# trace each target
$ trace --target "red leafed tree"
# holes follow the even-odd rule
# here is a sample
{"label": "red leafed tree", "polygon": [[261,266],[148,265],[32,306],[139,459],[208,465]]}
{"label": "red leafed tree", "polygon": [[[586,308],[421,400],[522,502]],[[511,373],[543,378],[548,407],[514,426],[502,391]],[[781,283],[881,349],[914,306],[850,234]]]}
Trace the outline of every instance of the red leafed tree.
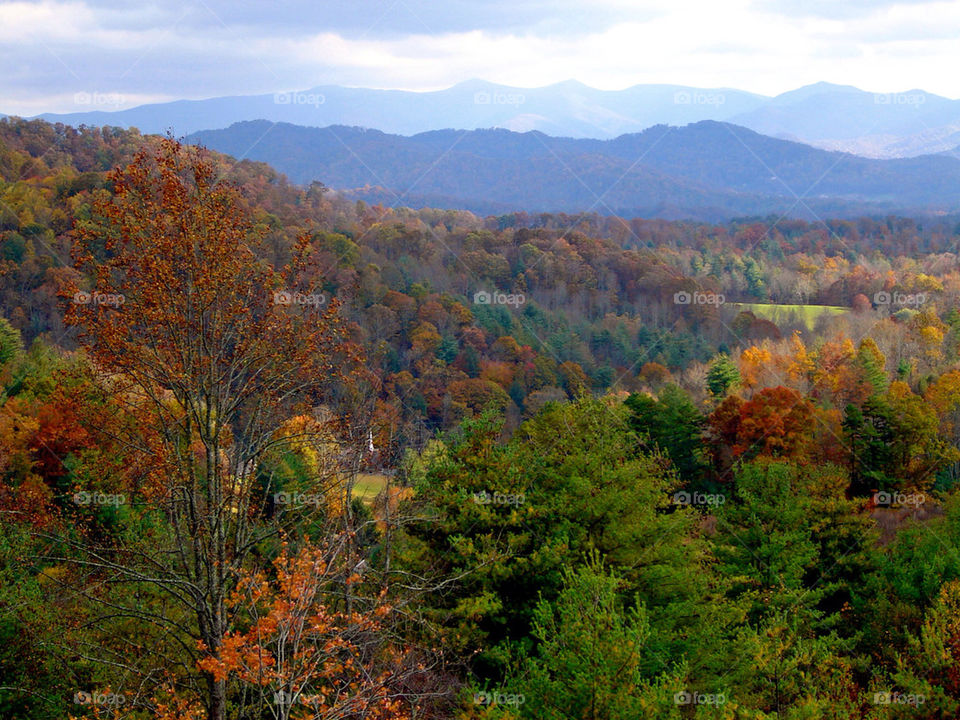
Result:
{"label": "red leafed tree", "polygon": [[[115,587],[134,586],[111,602],[111,612],[162,627],[170,646],[193,656],[173,664],[202,671],[180,679],[180,690],[198,696],[211,720],[227,717],[227,688],[224,679],[210,670],[219,662],[234,620],[228,601],[251,562],[252,552],[292,522],[292,513],[272,513],[268,495],[275,490],[263,460],[284,444],[310,440],[277,431],[289,417],[314,413],[335,380],[349,374],[360,358],[344,340],[336,302],[309,302],[321,293],[306,284],[309,238],[299,240],[291,266],[276,270],[254,253],[258,240],[240,190],[218,180],[216,164],[203,152],[167,139],[137,154],[130,165],[111,174],[112,192],[98,200],[91,220],[78,227],[77,267],[95,280],[94,288],[67,288],[68,322],[78,327],[98,384],[122,418],[112,444],[122,456],[123,478],[116,478],[130,498],[127,510],[152,529],[148,536],[83,547],[81,563]],[[135,600],[144,587],[177,610],[158,613]],[[302,492],[323,493],[331,479],[318,477]],[[152,676],[132,659],[113,657],[134,673]],[[116,460],[104,472],[117,473]]]}
{"label": "red leafed tree", "polygon": [[735,460],[734,452],[740,427],[741,411],[744,402],[738,395],[729,395],[714,410],[707,419],[706,437],[717,477],[723,481],[729,481],[732,477],[731,470]]}

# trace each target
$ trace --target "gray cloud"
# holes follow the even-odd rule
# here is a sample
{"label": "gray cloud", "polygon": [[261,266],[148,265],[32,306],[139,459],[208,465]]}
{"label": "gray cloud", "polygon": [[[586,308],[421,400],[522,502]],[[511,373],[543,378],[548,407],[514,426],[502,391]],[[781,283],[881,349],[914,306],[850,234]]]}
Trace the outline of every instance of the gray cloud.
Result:
{"label": "gray cloud", "polygon": [[[396,42],[417,35],[436,36],[479,30],[494,35],[565,37],[603,29],[621,19],[644,20],[658,13],[641,12],[620,0],[609,0],[589,5],[576,0],[349,0],[285,0],[277,3],[260,0],[173,0],[122,6],[110,0],[83,0],[73,7],[81,21],[72,29],[42,27],[42,21],[0,44],[0,62],[5,69],[0,86],[9,103],[42,92],[46,98],[60,97],[56,105],[65,111],[63,96],[79,93],[110,92],[126,97],[205,97],[230,94],[253,94],[325,84],[404,85],[402,69],[386,66],[379,70],[347,62],[334,50],[308,59],[291,49],[297,44],[328,33],[355,42]],[[36,0],[31,4],[38,9],[50,4]]]}

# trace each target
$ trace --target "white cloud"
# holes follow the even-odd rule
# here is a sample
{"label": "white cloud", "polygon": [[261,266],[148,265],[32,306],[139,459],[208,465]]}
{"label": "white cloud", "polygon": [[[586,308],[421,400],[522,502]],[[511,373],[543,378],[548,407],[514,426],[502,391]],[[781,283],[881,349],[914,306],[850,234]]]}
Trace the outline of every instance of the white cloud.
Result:
{"label": "white cloud", "polygon": [[[304,6],[303,2],[267,4],[236,0],[236,14],[216,4],[145,4],[126,12],[80,0],[0,3],[0,61],[6,70],[0,81],[4,113],[78,109],[69,100],[75,92],[98,92],[150,99],[262,93],[329,83],[420,90],[438,89],[472,77],[526,88],[574,78],[601,89],[617,89],[640,83],[673,83],[707,87],[735,87],[771,95],[822,79],[882,93],[918,87],[950,97],[960,97],[960,53],[953,30],[960,27],[960,2],[858,3],[859,18],[848,18],[826,10],[798,15],[793,0],[757,4],[751,0],[718,3],[695,0],[630,1],[608,0],[590,4],[591,13],[605,21],[586,22],[583,3],[494,2],[489,5],[505,14],[501,27],[467,3],[450,0],[445,5],[405,0],[379,22],[367,12],[368,30],[361,31],[363,18],[344,15],[347,4]],[[382,33],[377,26],[395,21],[403,13],[416,17],[405,32]],[[316,31],[330,11],[334,29]],[[307,13],[298,25],[292,12]],[[258,13],[266,19],[260,27],[254,22]]]}

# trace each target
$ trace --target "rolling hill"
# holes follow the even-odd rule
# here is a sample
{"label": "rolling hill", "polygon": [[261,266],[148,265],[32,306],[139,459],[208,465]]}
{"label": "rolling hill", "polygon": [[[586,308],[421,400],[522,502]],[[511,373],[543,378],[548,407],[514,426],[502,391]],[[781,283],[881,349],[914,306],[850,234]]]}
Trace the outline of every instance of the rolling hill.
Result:
{"label": "rolling hill", "polygon": [[730,124],[706,121],[679,127],[660,125],[610,140],[552,137],[536,131],[518,133],[505,130],[433,131],[408,137],[354,127],[311,128],[260,120],[189,135],[188,140],[237,157],[266,161],[300,184],[319,180],[332,188],[387,204],[464,208],[484,213],[593,210],[608,214],[714,220],[743,215],[783,214],[807,218],[901,212],[946,214],[960,210],[960,160],[945,155],[889,160],[868,159],[769,137]]}

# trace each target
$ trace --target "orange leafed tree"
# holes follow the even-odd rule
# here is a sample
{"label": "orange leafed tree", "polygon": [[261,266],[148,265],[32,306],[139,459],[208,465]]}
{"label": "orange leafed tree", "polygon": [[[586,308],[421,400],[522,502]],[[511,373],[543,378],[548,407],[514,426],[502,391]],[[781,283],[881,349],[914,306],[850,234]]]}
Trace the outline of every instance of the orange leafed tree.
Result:
{"label": "orange leafed tree", "polygon": [[801,460],[809,455],[814,421],[812,404],[798,392],[782,386],[764,389],[740,407],[739,423],[734,453],[738,456],[756,454]]}
{"label": "orange leafed tree", "polygon": [[[165,624],[167,635],[196,655],[182,665],[207,668],[218,659],[234,622],[227,601],[251,561],[251,551],[293,519],[290,513],[270,514],[267,494],[275,490],[262,461],[285,444],[305,441],[299,434],[277,431],[288,418],[315,412],[336,379],[349,373],[360,358],[343,338],[336,302],[289,302],[289,298],[320,298],[318,289],[308,285],[309,237],[300,238],[289,267],[276,270],[256,255],[258,239],[240,189],[218,180],[216,164],[203,152],[169,139],[137,154],[130,165],[112,174],[113,192],[97,201],[92,219],[78,227],[77,268],[95,279],[93,288],[67,287],[68,322],[78,327],[100,387],[126,421],[113,442],[122,454],[123,484],[137,516],[163,525],[146,542],[85,547],[86,564],[116,584],[150,585],[168,598],[189,621],[156,617],[133,602],[119,610],[145,622]],[[226,682],[205,669],[194,686],[188,677],[183,684],[201,698],[210,720],[222,720],[227,714]],[[304,492],[325,492],[320,478]],[[117,473],[116,462],[105,472]]]}
{"label": "orange leafed tree", "polygon": [[[322,547],[308,543],[294,554],[286,546],[274,562],[272,573],[258,572],[245,575],[229,598],[229,607],[245,620],[247,627],[228,633],[218,655],[208,655],[202,662],[203,668],[222,681],[235,679],[249,687],[260,688],[259,702],[254,709],[257,717],[325,719],[354,717],[372,720],[399,720],[408,716],[399,686],[406,672],[418,669],[404,662],[405,653],[384,641],[380,621],[393,611],[385,603],[361,612],[336,610],[330,601],[337,596],[330,588],[338,583],[348,543],[330,539]],[[347,583],[360,582],[360,574],[352,574]]]}

